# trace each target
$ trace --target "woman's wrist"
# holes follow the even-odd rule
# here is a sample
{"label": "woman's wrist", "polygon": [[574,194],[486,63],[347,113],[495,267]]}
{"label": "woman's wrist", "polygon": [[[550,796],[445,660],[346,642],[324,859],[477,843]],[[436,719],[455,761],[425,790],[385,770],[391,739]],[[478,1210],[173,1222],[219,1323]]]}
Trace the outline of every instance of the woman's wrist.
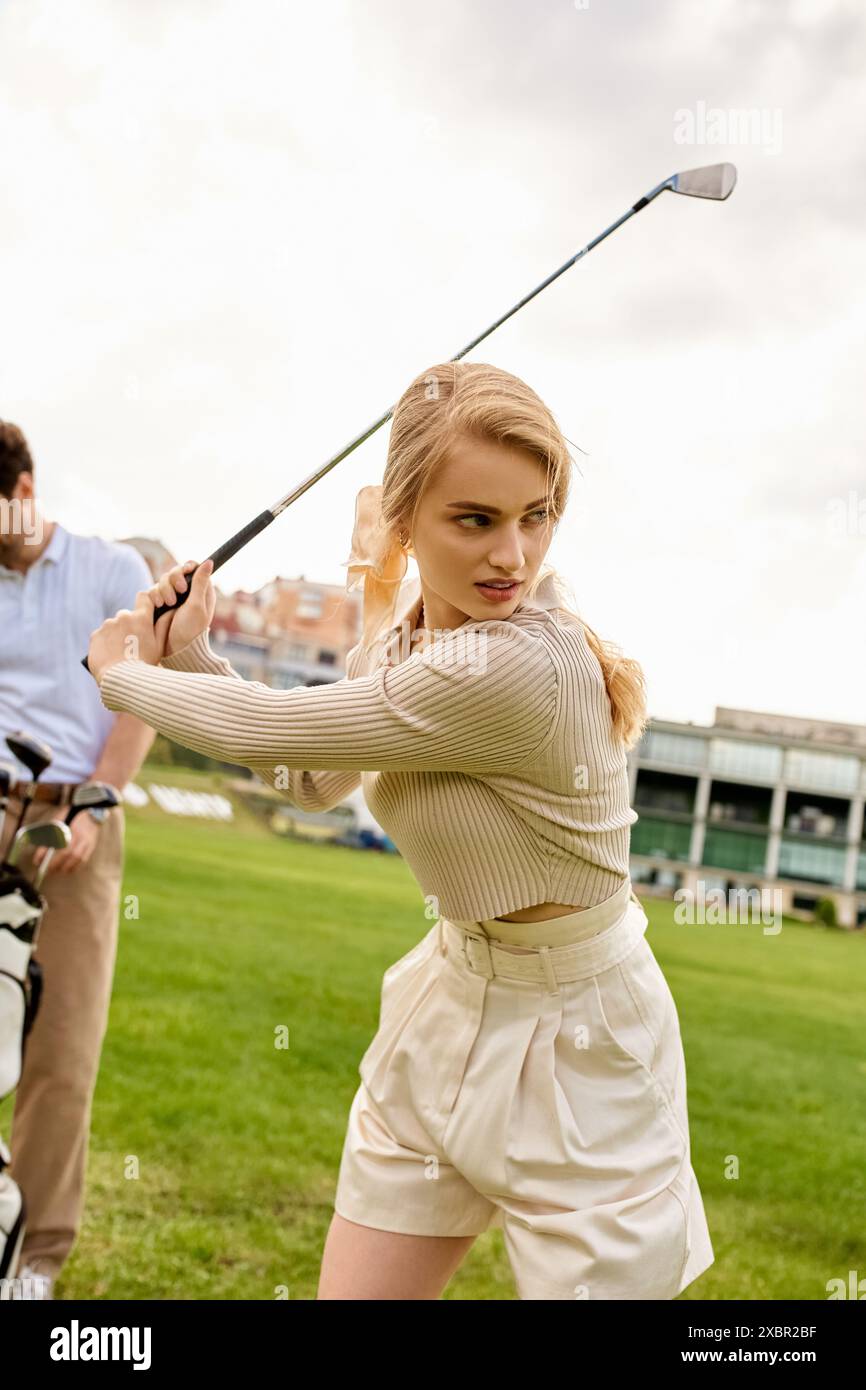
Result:
{"label": "woman's wrist", "polygon": [[98,688],[101,688],[102,683],[106,673],[114,666],[119,664],[125,658],[120,658],[119,660],[107,662],[97,669],[93,674],[95,680]]}
{"label": "woman's wrist", "polygon": [[171,660],[191,653],[194,648],[201,647],[207,648],[208,631],[205,629],[197,634],[184,644],[179,646],[172,650],[165,653],[163,661]]}

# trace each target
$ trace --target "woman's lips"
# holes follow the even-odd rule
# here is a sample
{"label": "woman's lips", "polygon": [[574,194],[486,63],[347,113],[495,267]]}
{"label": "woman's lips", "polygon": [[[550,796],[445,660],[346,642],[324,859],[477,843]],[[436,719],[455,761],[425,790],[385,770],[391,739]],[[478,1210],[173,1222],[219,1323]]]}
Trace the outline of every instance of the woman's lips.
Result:
{"label": "woman's lips", "polygon": [[505,602],[514,598],[520,589],[520,583],[514,582],[505,587],[497,587],[485,585],[482,583],[476,583],[475,587],[478,588],[480,594],[484,597],[494,602]]}

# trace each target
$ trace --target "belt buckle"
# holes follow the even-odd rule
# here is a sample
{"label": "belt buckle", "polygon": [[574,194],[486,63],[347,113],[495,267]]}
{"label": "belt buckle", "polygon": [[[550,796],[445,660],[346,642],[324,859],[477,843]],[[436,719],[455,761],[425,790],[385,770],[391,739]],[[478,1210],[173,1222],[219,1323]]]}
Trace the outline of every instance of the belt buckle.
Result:
{"label": "belt buckle", "polygon": [[[495,974],[489,940],[485,936],[472,933],[462,928],[462,952],[465,960],[470,969],[488,979],[493,979]],[[470,942],[484,949],[480,952],[483,965],[477,962],[470,950]]]}

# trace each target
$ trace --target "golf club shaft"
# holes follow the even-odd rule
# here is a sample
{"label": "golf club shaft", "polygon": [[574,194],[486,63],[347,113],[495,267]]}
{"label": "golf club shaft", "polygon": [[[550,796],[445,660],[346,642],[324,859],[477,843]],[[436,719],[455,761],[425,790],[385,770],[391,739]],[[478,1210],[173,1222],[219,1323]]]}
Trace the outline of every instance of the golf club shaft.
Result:
{"label": "golf club shaft", "polygon": [[[394,405],[365,430],[270,508],[262,512],[208,557],[213,563],[213,573],[268,526],[283,511],[340,462],[376,432],[394,414]],[[681,176],[674,174],[641,198],[627,211],[479,334],[449,360],[458,361],[560,276],[666,189],[671,188],[676,191],[676,181]],[[177,594],[175,603],[160,606],[154,610],[154,623],[166,614],[180,607],[189,596],[191,579],[195,571],[191,571],[187,578],[187,591]],[[83,657],[82,664],[89,670],[87,658]]]}
{"label": "golf club shaft", "polygon": [[34,884],[36,891],[39,892],[51,860],[55,852],[54,848],[49,848],[46,853],[38,871]]}
{"label": "golf club shaft", "polygon": [[21,800],[21,809],[12,835],[11,844],[14,850],[15,841],[17,836],[23,825],[27,811],[32,803],[35,794],[36,786],[35,781],[31,781],[28,785],[24,795]]}
{"label": "golf club shaft", "polygon": [[24,842],[17,831],[12,841],[8,857],[7,862],[12,868],[17,865],[20,849]]}

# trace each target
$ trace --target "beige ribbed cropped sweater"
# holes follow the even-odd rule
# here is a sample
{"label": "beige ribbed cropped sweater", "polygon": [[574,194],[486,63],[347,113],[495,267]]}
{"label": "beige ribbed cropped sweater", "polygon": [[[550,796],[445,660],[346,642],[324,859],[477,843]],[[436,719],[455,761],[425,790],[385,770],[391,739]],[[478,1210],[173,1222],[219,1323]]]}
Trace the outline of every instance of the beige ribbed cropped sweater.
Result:
{"label": "beige ribbed cropped sweater", "polygon": [[[588,645],[582,625],[555,607],[554,592],[546,581],[505,620],[467,621],[460,628],[439,632],[423,651],[404,640],[369,653],[359,644],[348,654],[346,677],[328,685],[282,690],[243,680],[227,661],[211,651],[206,632],[159,666],[124,659],[104,670],[99,689],[108,710],[130,712],[167,737],[204,755],[252,768],[301,809],[322,810],[336,805],[360,784],[371,812],[404,856],[433,912],[455,920],[489,919],[545,902],[591,906],[614,893],[629,873],[629,828],[639,818],[629,805],[626,749],[612,737],[610,709],[600,665]],[[391,635],[411,635],[420,610],[420,583],[406,580]]]}

